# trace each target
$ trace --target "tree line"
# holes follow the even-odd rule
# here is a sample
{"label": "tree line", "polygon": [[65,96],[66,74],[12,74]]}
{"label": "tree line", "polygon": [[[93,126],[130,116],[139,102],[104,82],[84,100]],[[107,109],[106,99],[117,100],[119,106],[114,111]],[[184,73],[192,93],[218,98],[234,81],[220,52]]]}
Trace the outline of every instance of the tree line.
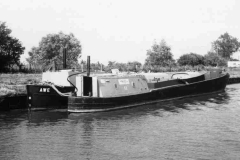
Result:
{"label": "tree line", "polygon": [[23,47],[20,41],[16,38],[10,35],[12,31],[12,30],[7,27],[5,22],[0,22],[0,72],[8,71],[8,70],[13,68],[14,66],[18,66],[20,69],[22,65],[20,62],[20,55],[24,53],[25,47]]}
{"label": "tree line", "polygon": [[[164,39],[159,42],[154,42],[150,49],[146,50],[146,57],[144,65],[136,61],[125,63],[121,63],[114,61],[109,61],[106,66],[98,62],[91,64],[91,70],[98,70],[109,71],[114,68],[117,68],[121,71],[130,71],[137,72],[142,70],[147,71],[172,71],[177,68],[180,69],[193,68],[197,66],[197,68],[202,68],[205,66],[227,66],[227,60],[237,60],[230,57],[236,52],[239,51],[240,43],[237,38],[230,35],[226,32],[219,37],[216,41],[212,42],[212,48],[207,54],[203,55],[195,53],[187,53],[182,55],[176,60],[173,59],[173,54],[170,47]],[[82,54],[82,46],[80,42],[72,33],[68,34],[64,34],[62,31],[56,34],[49,34],[41,39],[38,46],[34,46],[28,53],[30,58],[27,58],[28,66],[27,71],[33,71],[37,69],[39,72],[47,70],[52,68],[57,69],[62,69],[63,48],[67,49],[67,66],[70,68],[80,68],[84,69],[86,65],[86,61],[82,61],[78,64],[78,60]],[[11,36],[11,30],[7,27],[5,22],[0,22],[0,72],[7,72],[16,67],[23,70],[23,65],[20,61],[20,57],[24,52],[25,48],[17,38]]]}

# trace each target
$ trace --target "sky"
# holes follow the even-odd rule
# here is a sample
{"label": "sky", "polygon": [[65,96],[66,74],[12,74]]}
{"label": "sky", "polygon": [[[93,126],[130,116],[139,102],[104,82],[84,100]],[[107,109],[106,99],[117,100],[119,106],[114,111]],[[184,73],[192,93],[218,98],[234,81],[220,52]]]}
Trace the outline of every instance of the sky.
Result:
{"label": "sky", "polygon": [[[58,33],[61,31],[66,34],[73,33],[75,37],[79,40],[82,46],[82,55],[81,59],[87,60],[87,56],[91,56],[91,62],[98,62],[106,64],[110,61],[126,63],[130,61],[137,61],[144,63],[147,56],[146,53],[150,49],[154,42],[160,43],[163,38],[171,48],[174,59],[178,59],[181,55],[192,52],[197,54],[204,55],[211,50],[211,45],[213,41],[217,40],[219,36],[227,32],[232,36],[240,39],[240,22],[239,18],[240,12],[240,0],[6,0],[0,0],[0,21],[5,23],[12,31],[11,35],[19,39],[25,48],[25,53],[21,57],[21,61],[24,62],[26,57],[28,57],[28,53],[33,46],[37,47],[42,38],[49,34]],[[240,58],[240,53],[234,53],[234,58]]]}

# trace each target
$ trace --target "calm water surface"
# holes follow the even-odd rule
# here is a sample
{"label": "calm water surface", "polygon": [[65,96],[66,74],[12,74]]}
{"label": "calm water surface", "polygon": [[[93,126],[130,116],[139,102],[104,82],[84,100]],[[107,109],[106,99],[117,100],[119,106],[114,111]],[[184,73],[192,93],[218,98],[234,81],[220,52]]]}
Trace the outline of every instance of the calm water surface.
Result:
{"label": "calm water surface", "polygon": [[240,159],[240,84],[228,85],[225,92],[194,98],[137,107],[131,109],[100,113],[82,114],[69,114],[65,112],[55,111],[28,112],[24,111],[16,111],[0,113],[0,160],[6,160],[49,159],[54,160],[71,159],[69,160],[80,159],[97,159],[95,160],[107,159],[111,160],[118,159],[124,160],[131,159],[197,159]]}

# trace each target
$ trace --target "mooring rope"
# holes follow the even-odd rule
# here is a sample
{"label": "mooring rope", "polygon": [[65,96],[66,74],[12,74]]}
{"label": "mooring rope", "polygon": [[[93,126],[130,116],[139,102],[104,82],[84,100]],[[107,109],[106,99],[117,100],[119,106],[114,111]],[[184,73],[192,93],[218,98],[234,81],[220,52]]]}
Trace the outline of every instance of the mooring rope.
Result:
{"label": "mooring rope", "polygon": [[[71,96],[74,94],[71,92],[63,93],[59,91],[56,87],[56,86],[63,87],[65,86],[63,86],[57,85],[51,82],[48,82],[46,81],[41,84],[46,85],[47,85],[51,87],[61,96],[68,96],[66,97]],[[76,75],[81,74],[87,71],[82,71],[84,72],[79,72],[68,76],[67,79],[67,80],[75,89],[74,93],[75,93],[79,90],[78,89],[69,79],[70,77]]]}
{"label": "mooring rope", "polygon": [[[58,86],[56,85],[50,82],[43,82],[43,85],[45,85],[49,86],[55,90],[60,96],[70,96],[73,94],[71,92],[63,93],[58,90],[55,86]],[[59,86],[59,87],[63,87],[61,86]]]}

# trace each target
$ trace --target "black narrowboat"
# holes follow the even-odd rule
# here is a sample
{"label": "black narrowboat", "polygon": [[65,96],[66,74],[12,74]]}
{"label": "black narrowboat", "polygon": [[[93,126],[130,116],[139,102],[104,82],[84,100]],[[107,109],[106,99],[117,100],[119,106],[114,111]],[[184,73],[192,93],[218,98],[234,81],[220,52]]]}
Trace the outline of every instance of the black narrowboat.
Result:
{"label": "black narrowboat", "polygon": [[[217,77],[201,80],[200,80],[202,76],[186,79],[176,79],[170,80],[151,83],[143,80],[145,79],[139,80],[139,77],[131,78],[122,77],[122,78],[117,77],[117,78],[99,78],[98,82],[98,86],[96,94],[91,95],[87,96],[72,96],[68,97],[68,112],[91,112],[106,111],[125,108],[147,104],[154,103],[162,101],[178,99],[182,98],[202,95],[220,91],[223,91],[225,88],[229,78],[229,74],[228,73],[224,74],[221,74]],[[125,83],[121,87],[120,80]],[[104,79],[104,84],[100,83],[102,79]],[[114,84],[110,84],[112,80]],[[203,77],[207,77],[206,75]]]}
{"label": "black narrowboat", "polygon": [[148,73],[126,74],[95,74],[89,75],[89,73],[85,74],[80,72],[76,72],[69,70],[44,73],[43,78],[44,84],[38,85],[27,85],[28,107],[33,110],[38,109],[65,109],[69,112],[90,112],[107,111],[126,108],[136,106],[163,101],[207,94],[224,90],[229,78],[229,73],[222,73],[218,70],[214,71],[209,71],[204,73],[194,72],[159,73]]}

